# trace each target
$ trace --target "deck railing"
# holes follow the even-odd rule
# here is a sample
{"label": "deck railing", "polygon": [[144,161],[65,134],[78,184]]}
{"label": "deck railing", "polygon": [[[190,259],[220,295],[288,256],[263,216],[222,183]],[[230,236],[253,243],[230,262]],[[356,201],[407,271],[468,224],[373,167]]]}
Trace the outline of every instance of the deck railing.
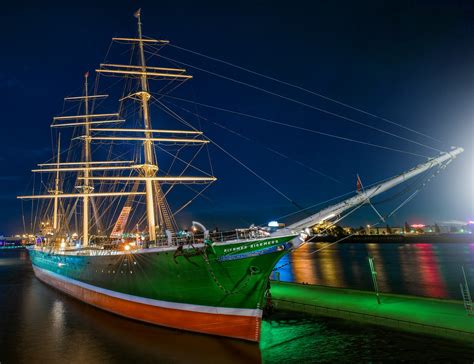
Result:
{"label": "deck railing", "polygon": [[84,248],[79,245],[75,247],[67,246],[63,248],[46,244],[35,246],[44,251],[66,254],[64,253],[71,253],[89,255],[99,255],[122,254],[125,245],[128,245],[127,249],[131,251],[146,248],[171,247],[185,245],[195,245],[204,243],[210,241],[217,244],[232,241],[247,240],[265,238],[270,235],[267,231],[256,228],[249,228],[247,229],[238,229],[223,232],[215,231],[207,233],[201,232],[183,232],[176,234],[170,234],[170,236],[163,234],[157,236],[156,242],[147,242],[140,239],[140,236],[136,237],[132,235],[126,238],[120,239],[114,239],[107,237],[91,236],[90,245]]}

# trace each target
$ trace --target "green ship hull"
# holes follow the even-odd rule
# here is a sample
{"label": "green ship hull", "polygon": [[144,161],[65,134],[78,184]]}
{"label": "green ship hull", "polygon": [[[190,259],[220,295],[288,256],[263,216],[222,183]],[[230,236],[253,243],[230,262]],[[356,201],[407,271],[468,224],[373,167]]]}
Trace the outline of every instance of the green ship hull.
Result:
{"label": "green ship hull", "polygon": [[262,310],[269,276],[277,261],[292,248],[295,235],[240,240],[213,244],[202,244],[144,249],[133,251],[112,251],[96,250],[54,251],[38,248],[28,249],[36,276],[43,281],[83,301],[120,315],[164,326],[210,334],[226,336],[255,341],[259,341]]}

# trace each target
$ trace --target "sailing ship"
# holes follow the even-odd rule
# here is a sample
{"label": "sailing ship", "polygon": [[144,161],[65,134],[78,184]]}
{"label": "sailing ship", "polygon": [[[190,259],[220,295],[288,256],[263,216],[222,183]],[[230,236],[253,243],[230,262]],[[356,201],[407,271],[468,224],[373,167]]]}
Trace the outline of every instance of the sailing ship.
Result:
{"label": "sailing ship", "polygon": [[[158,158],[157,147],[178,146],[177,153],[186,147],[206,146],[210,141],[202,132],[185,123],[186,129],[153,129],[150,107],[152,102],[151,81],[172,83],[186,81],[192,78],[184,69],[147,65],[146,49],[149,45],[163,47],[168,41],[143,37],[142,32],[141,13],[136,12],[138,35],[134,38],[113,38],[114,42],[131,44],[139,63],[122,64],[104,63],[96,70],[96,74],[121,77],[136,88],[124,94],[119,101],[119,113],[96,113],[97,104],[108,96],[91,92],[89,74],[85,73],[83,95],[65,98],[67,102],[79,102],[77,114],[55,117],[51,126],[54,130],[73,130],[69,149],[65,153],[61,148],[60,133],[57,138],[57,152],[53,160],[39,165],[33,172],[51,175],[47,193],[22,196],[18,198],[45,201],[43,217],[35,246],[29,249],[33,270],[38,279],[79,300],[121,316],[167,327],[258,342],[269,277],[277,262],[286,254],[302,245],[310,234],[310,228],[318,223],[335,221],[343,214],[369,202],[372,198],[405,181],[432,169],[443,168],[462,152],[462,148],[453,149],[386,181],[355,193],[354,196],[300,220],[279,228],[279,224],[238,229],[228,232],[209,231],[204,225],[194,221],[192,231],[179,231],[167,198],[168,193],[175,185],[188,184],[211,185],[217,178],[199,169],[201,175],[167,174]],[[109,152],[108,145],[129,148],[134,143],[135,158],[125,160]],[[133,104],[138,118],[134,119],[124,111],[123,103]],[[106,156],[98,159],[92,147],[97,142]],[[104,213],[115,210],[115,217],[104,224]],[[121,126],[135,119],[134,128]]]}

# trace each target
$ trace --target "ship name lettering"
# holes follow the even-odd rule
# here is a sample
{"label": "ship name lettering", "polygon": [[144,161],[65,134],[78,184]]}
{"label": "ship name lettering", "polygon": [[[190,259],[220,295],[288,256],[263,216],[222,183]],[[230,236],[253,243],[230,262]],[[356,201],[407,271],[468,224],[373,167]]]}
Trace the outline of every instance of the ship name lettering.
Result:
{"label": "ship name lettering", "polygon": [[242,246],[226,249],[224,249],[224,253],[232,252],[237,251],[255,248],[264,246],[271,245],[277,243],[277,240],[268,240],[270,241],[266,241],[258,243],[253,243],[249,245],[240,245]]}

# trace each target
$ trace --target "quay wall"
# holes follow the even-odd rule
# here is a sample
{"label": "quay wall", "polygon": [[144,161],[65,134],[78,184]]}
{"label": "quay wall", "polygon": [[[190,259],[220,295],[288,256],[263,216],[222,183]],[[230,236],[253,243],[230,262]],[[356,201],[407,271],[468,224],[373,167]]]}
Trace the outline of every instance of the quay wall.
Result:
{"label": "quay wall", "polygon": [[390,294],[381,294],[381,304],[378,304],[374,293],[371,292],[278,282],[272,281],[271,285],[272,301],[275,310],[303,313],[315,316],[322,316],[387,327],[398,330],[419,334],[434,336],[462,342],[470,347],[474,347],[474,316],[468,316],[461,301],[445,300]]}

